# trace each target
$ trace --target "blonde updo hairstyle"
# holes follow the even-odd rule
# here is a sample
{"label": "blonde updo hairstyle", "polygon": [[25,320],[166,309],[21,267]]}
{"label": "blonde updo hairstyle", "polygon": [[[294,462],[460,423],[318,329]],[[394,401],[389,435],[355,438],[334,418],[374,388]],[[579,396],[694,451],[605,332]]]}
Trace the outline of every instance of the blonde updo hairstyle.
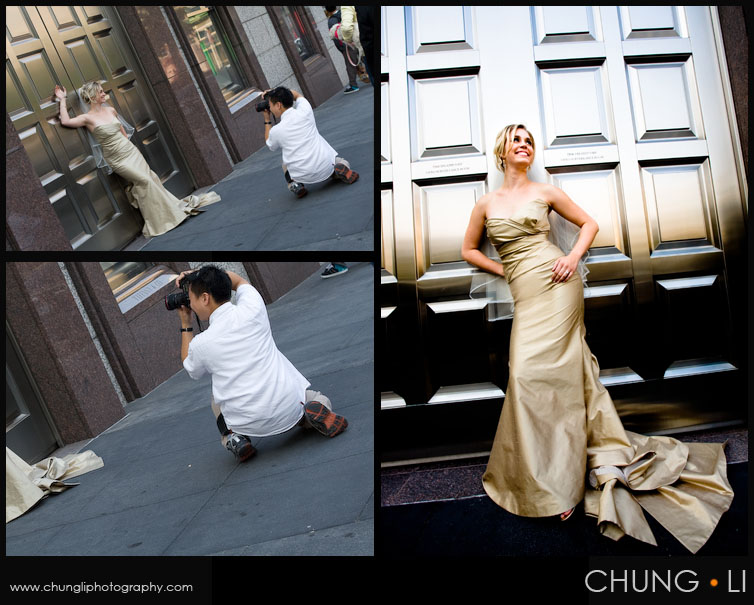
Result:
{"label": "blonde updo hairstyle", "polygon": [[91,105],[93,97],[94,99],[102,87],[100,83],[95,81],[85,83],[79,90],[83,101],[88,104]]}
{"label": "blonde updo hairstyle", "polygon": [[507,152],[510,145],[513,141],[516,131],[520,128],[525,129],[531,139],[532,145],[532,152],[536,153],[534,137],[524,124],[510,124],[503,129],[497,136],[495,143],[494,152],[496,166],[499,171],[504,172],[505,168],[505,164],[503,159]]}

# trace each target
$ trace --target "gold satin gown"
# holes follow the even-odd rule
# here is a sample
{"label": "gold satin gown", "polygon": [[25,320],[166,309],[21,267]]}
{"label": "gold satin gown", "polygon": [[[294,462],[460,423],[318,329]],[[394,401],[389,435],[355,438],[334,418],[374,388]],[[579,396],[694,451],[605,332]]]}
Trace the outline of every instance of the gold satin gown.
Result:
{"label": "gold satin gown", "polygon": [[497,504],[513,514],[530,517],[556,516],[584,500],[586,513],[597,518],[601,533],[615,540],[626,534],[656,546],[656,541],[641,509],[647,511],[693,553],[708,540],[720,517],[729,507],[734,495],[727,480],[724,444],[682,443],[670,437],[648,437],[624,430],[611,398],[599,379],[599,367],[585,340],[583,285],[578,273],[561,283],[552,283],[552,266],[564,253],[549,240],[548,203],[538,199],[527,203],[511,217],[486,219],[487,236],[498,251],[514,301],[514,313],[510,343],[508,387],[488,465],[482,478],[485,491]]}
{"label": "gold satin gown", "polygon": [[182,200],[178,199],[165,189],[159,178],[151,169],[139,150],[121,133],[121,123],[115,118],[111,123],[96,126],[91,133],[101,146],[104,158],[113,170],[132,184],[129,198],[132,205],[139,209],[144,219],[143,234],[148,237],[160,235],[174,228],[190,216],[199,213],[198,209],[219,201],[220,197],[213,191],[200,196],[192,195]]}

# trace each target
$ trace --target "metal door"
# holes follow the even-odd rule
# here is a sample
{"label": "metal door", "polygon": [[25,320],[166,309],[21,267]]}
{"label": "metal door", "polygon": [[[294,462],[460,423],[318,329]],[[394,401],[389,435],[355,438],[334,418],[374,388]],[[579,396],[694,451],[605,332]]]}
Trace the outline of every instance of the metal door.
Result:
{"label": "metal door", "polygon": [[[468,297],[472,268],[461,259],[460,248],[470,212],[479,197],[503,183],[492,156],[495,136],[507,123],[525,123],[535,135],[537,151],[531,179],[558,185],[599,222],[600,231],[590,251],[586,309],[587,339],[602,367],[601,380],[608,385],[633,385],[632,400],[645,405],[622,411],[634,414],[643,428],[669,428],[660,419],[662,409],[650,407],[687,378],[727,386],[739,379],[744,355],[743,319],[746,189],[714,7],[418,7],[382,8],[382,278],[381,289],[383,356],[380,362],[383,416],[414,408],[405,418],[429,418],[443,403],[457,411],[471,410],[475,401],[502,401],[507,379],[507,355],[510,321],[486,322],[486,302]],[[686,424],[721,420],[712,401],[686,413]],[[744,399],[732,403],[744,415]],[[454,426],[456,436],[470,430]]]}
{"label": "metal door", "polygon": [[[143,76],[113,7],[17,6],[6,7],[7,37],[6,109],[47,194],[74,248],[81,250],[109,250],[121,248],[139,234],[144,220],[130,205],[123,188],[129,184],[115,174],[108,175],[96,168],[85,131],[61,127],[52,93],[55,83],[63,85],[70,92],[89,80],[99,80],[110,97],[110,103],[137,129],[131,140],[138,148],[168,190],[179,198],[193,191],[191,179]],[[69,93],[69,116],[79,112]]]}
{"label": "metal door", "polygon": [[32,464],[40,460],[55,450],[58,444],[38,394],[15,341],[6,322],[6,446],[28,463]]}

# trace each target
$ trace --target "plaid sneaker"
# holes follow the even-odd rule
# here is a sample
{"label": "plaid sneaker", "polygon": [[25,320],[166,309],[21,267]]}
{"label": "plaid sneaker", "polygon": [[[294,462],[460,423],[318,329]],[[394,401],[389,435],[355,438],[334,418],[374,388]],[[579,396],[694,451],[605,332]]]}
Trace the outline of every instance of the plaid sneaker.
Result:
{"label": "plaid sneaker", "polygon": [[359,177],[358,173],[350,169],[349,167],[342,163],[337,163],[334,167],[333,178],[339,180],[348,184],[354,183]]}
{"label": "plaid sneaker", "polygon": [[311,427],[327,437],[333,437],[344,431],[348,425],[347,420],[343,417],[332,412],[323,404],[317,401],[312,401],[304,405],[304,417]]}
{"label": "plaid sneaker", "polygon": [[288,189],[293,193],[299,198],[304,197],[308,192],[303,184],[295,182],[288,183]]}
{"label": "plaid sneaker", "polygon": [[329,278],[333,276],[343,274],[348,271],[347,266],[335,263],[330,263],[321,274],[321,278]]}
{"label": "plaid sneaker", "polygon": [[226,443],[226,448],[235,455],[239,462],[243,462],[250,458],[258,452],[253,446],[247,436],[235,433],[231,433]]}

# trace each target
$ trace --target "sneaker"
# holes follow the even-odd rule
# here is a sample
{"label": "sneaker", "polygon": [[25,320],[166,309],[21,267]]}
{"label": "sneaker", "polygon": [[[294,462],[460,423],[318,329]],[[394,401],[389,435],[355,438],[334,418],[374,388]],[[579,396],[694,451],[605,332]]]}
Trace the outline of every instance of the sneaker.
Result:
{"label": "sneaker", "polygon": [[330,263],[325,269],[321,275],[322,278],[328,278],[337,275],[343,274],[348,271],[347,266],[339,264]]}
{"label": "sneaker", "polygon": [[356,86],[349,86],[344,90],[344,94],[349,94],[357,92],[359,92],[360,88]]}
{"label": "sneaker", "polygon": [[226,448],[235,455],[239,462],[243,462],[250,458],[258,452],[253,446],[247,436],[235,433],[231,433],[226,443]]}
{"label": "sneaker", "polygon": [[332,412],[323,404],[317,401],[312,401],[304,405],[304,415],[310,426],[322,434],[328,437],[333,437],[344,431],[348,425],[347,420],[343,417]]}
{"label": "sneaker", "polygon": [[299,198],[304,197],[308,192],[303,184],[295,182],[288,183],[288,189],[293,193]]}
{"label": "sneaker", "polygon": [[358,173],[350,169],[349,167],[342,163],[337,163],[334,167],[333,177],[338,180],[350,184],[354,183],[359,177]]}

